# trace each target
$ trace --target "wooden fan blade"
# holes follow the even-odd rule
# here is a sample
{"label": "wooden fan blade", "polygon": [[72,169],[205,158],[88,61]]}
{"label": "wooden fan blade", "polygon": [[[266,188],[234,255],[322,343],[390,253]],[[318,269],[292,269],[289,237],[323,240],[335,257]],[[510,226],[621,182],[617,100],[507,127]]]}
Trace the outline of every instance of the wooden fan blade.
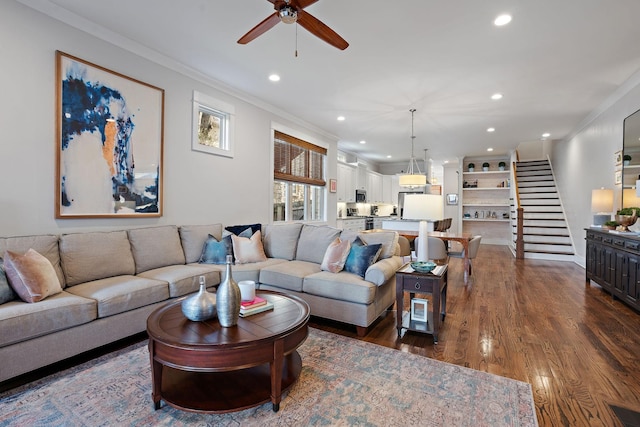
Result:
{"label": "wooden fan blade", "polygon": [[263,34],[270,29],[280,22],[280,18],[278,12],[276,12],[269,16],[253,28],[238,40],[237,43],[242,44],[246,44]]}
{"label": "wooden fan blade", "polygon": [[314,35],[335,47],[341,50],[345,49],[350,45],[343,38],[325,24],[307,12],[298,9],[298,17],[297,22],[303,27]]}
{"label": "wooden fan blade", "polygon": [[315,3],[319,0],[291,0],[291,6],[297,8],[295,9],[299,10],[303,9]]}

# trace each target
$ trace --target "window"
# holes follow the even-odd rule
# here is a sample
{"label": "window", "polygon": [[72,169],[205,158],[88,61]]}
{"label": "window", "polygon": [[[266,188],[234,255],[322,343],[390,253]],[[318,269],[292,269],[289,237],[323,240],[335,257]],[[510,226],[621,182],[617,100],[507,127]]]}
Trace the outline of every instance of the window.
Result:
{"label": "window", "polygon": [[233,149],[234,123],[233,121],[234,109],[231,105],[201,93],[193,91],[193,121],[192,150],[228,157],[233,157]]}
{"label": "window", "polygon": [[275,130],[274,141],[274,182],[273,221],[320,221],[325,219],[326,182],[324,177],[325,173],[326,149]]}

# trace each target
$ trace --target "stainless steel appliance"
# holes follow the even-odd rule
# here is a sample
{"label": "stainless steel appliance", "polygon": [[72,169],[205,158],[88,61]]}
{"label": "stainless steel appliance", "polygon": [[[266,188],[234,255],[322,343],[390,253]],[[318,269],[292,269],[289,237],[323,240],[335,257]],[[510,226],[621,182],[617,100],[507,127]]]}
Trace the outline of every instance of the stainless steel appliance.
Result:
{"label": "stainless steel appliance", "polygon": [[357,203],[365,203],[366,201],[366,191],[364,190],[360,190],[356,189],[355,192],[356,197],[355,198]]}
{"label": "stainless steel appliance", "polygon": [[374,227],[374,218],[370,216],[369,216],[365,218],[365,230],[372,230]]}

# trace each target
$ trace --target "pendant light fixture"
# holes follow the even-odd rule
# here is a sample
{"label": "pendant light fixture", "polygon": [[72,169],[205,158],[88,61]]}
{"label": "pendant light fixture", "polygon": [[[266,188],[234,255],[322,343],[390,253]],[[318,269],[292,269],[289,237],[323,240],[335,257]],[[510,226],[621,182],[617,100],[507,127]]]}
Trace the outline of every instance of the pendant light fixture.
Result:
{"label": "pendant light fixture", "polygon": [[414,114],[417,109],[410,109],[411,115],[411,156],[408,168],[406,174],[401,174],[399,177],[399,185],[403,187],[413,188],[424,187],[426,184],[426,175],[422,174],[420,170],[417,162],[414,156],[414,142],[415,138],[414,131]]}

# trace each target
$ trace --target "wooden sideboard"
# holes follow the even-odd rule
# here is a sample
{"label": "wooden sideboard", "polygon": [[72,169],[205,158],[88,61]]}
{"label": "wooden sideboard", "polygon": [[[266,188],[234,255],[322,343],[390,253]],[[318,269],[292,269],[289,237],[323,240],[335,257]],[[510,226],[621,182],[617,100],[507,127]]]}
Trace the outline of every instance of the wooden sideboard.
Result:
{"label": "wooden sideboard", "polygon": [[586,228],[586,281],[592,280],[601,286],[614,297],[622,301],[640,312],[640,235],[628,235],[610,232],[606,230],[593,228]]}

